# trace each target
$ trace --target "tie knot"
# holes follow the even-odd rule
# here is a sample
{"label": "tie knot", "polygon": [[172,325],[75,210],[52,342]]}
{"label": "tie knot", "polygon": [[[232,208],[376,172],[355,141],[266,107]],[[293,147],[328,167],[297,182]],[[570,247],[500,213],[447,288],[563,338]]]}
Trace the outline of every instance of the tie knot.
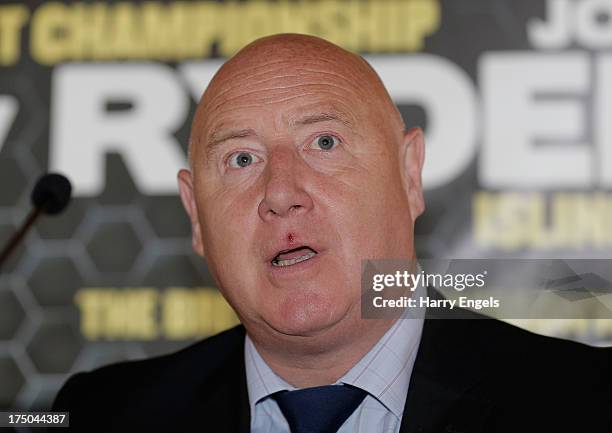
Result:
{"label": "tie knot", "polygon": [[367,395],[366,391],[350,385],[329,385],[302,389],[293,391],[282,391],[271,395],[277,402],[290,427],[292,433],[335,433],[355,410]]}

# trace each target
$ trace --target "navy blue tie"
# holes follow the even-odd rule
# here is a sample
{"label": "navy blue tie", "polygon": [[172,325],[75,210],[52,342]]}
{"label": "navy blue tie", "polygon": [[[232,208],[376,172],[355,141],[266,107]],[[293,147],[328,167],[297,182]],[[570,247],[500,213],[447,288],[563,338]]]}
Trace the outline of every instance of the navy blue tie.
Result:
{"label": "navy blue tie", "polygon": [[366,396],[367,392],[351,385],[329,385],[302,389],[293,391],[282,391],[272,395],[277,402],[290,427],[292,433],[335,433],[356,409]]}

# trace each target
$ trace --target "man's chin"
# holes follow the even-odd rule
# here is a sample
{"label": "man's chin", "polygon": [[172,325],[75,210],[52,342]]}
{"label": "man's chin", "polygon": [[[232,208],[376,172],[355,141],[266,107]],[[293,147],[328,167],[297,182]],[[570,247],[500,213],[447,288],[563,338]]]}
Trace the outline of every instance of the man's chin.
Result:
{"label": "man's chin", "polygon": [[269,322],[276,332],[285,337],[316,337],[331,333],[337,328],[346,317],[347,307],[339,308],[339,306],[320,305],[316,306],[310,304],[304,306],[294,305],[290,308],[286,308],[274,315],[274,319]]}
{"label": "man's chin", "polygon": [[319,322],[315,323],[282,323],[274,327],[275,331],[283,337],[315,337],[328,331],[334,327],[335,323],[322,323]]}

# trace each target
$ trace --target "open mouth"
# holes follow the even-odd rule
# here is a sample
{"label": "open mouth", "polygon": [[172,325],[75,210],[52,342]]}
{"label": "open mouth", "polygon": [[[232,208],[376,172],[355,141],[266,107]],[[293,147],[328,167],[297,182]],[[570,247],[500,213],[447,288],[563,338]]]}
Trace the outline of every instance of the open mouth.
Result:
{"label": "open mouth", "polygon": [[308,260],[317,255],[317,252],[311,248],[307,246],[302,246],[294,249],[280,251],[271,261],[272,266],[278,267],[282,267],[294,265],[301,262]]}

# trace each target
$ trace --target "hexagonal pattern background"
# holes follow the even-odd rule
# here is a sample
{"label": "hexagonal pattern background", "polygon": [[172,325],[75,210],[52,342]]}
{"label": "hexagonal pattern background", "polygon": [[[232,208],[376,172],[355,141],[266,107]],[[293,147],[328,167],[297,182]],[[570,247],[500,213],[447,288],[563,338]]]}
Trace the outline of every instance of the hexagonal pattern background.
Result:
{"label": "hexagonal pattern background", "polygon": [[82,338],[75,327],[68,323],[60,322],[44,321],[39,327],[28,344],[26,350],[36,369],[39,373],[46,374],[58,374],[70,370],[78,355],[81,349],[83,342]]}
{"label": "hexagonal pattern background", "polygon": [[96,267],[100,272],[125,273],[130,270],[142,248],[142,244],[131,225],[126,222],[111,222],[109,223],[101,223],[94,232],[91,238],[86,244],[87,250],[93,261]]}
{"label": "hexagonal pattern background", "polygon": [[21,324],[25,317],[26,313],[23,306],[12,291],[7,289],[0,290],[0,340],[9,340],[14,338]]}
{"label": "hexagonal pattern background", "polygon": [[11,356],[4,355],[0,355],[0,382],[2,385],[0,388],[0,408],[8,409],[12,407],[12,405],[25,382],[25,379],[16,362]]}
{"label": "hexagonal pattern background", "polygon": [[77,267],[78,266],[72,258],[65,256],[47,257],[41,259],[34,268],[29,277],[28,284],[35,298],[41,306],[57,306],[68,305],[72,303],[75,294],[79,288],[83,286],[83,280]]}

